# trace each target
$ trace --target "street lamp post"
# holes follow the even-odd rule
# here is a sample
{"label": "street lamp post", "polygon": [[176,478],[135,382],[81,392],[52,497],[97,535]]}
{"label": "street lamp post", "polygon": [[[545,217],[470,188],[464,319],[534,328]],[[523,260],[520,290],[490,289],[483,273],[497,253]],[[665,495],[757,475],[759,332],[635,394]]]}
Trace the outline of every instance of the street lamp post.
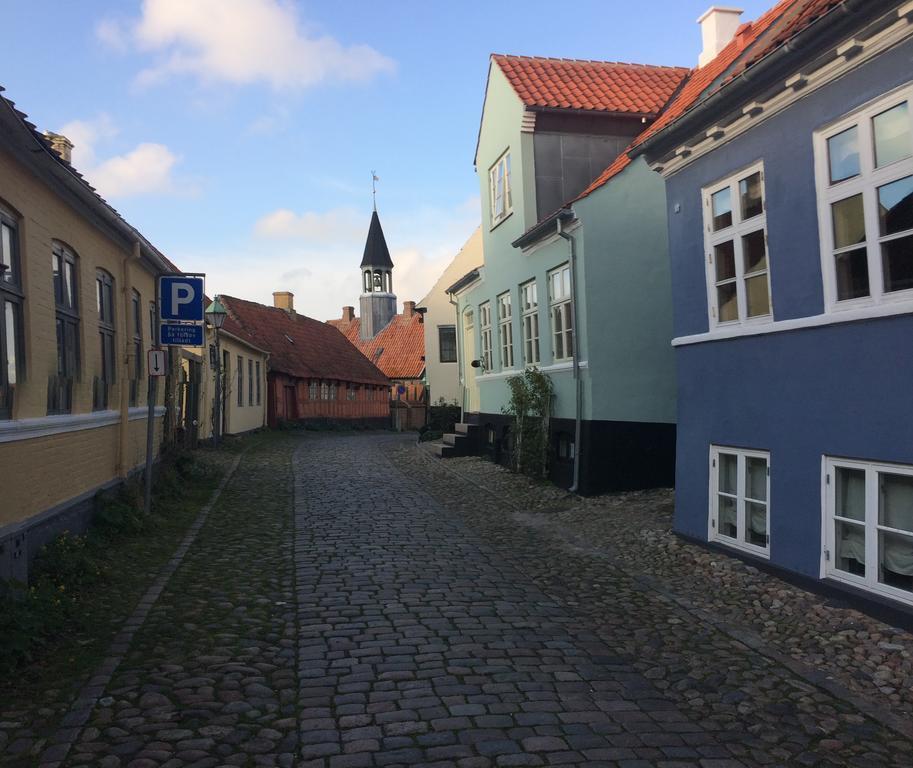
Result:
{"label": "street lamp post", "polygon": [[221,436],[222,410],[222,359],[219,332],[227,315],[227,311],[216,296],[214,300],[205,311],[205,317],[208,323],[214,328],[215,336],[216,360],[215,394],[213,435],[213,446],[218,447]]}

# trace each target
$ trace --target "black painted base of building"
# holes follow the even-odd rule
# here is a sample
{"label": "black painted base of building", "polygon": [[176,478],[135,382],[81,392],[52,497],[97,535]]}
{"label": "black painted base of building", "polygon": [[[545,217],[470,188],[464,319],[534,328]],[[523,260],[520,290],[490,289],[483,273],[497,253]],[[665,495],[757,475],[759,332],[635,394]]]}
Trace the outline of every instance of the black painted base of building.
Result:
{"label": "black painted base of building", "polygon": [[[581,446],[574,446],[575,420],[552,418],[550,422],[549,479],[561,487],[570,488],[573,481],[574,450],[580,449],[579,493],[585,496],[614,491],[638,490],[674,486],[676,424],[611,421],[582,421],[581,426]],[[479,453],[506,467],[510,461],[510,430],[512,418],[503,414],[465,414],[465,421],[480,426]]]}

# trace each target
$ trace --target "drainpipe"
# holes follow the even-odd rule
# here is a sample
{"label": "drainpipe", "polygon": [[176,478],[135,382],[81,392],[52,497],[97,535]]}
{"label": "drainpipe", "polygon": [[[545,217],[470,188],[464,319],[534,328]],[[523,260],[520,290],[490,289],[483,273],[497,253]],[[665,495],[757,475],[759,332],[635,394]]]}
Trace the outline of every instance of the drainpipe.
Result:
{"label": "drainpipe", "polygon": [[133,244],[131,256],[125,255],[123,259],[122,270],[121,303],[124,318],[123,331],[120,341],[121,348],[124,352],[123,365],[114,367],[120,376],[120,398],[119,409],[120,413],[118,451],[119,455],[118,468],[118,477],[127,477],[131,468],[128,463],[129,427],[129,405],[130,361],[135,356],[130,329],[132,304],[131,297],[130,263],[131,257],[140,260],[140,245],[138,241]]}
{"label": "drainpipe", "polygon": [[455,315],[455,331],[457,347],[458,369],[458,381],[461,394],[460,403],[461,413],[460,418],[461,424],[464,420],[465,406],[465,386],[463,372],[463,366],[465,362],[463,358],[462,345],[462,327],[460,321],[459,303],[453,300],[453,294],[448,293],[448,301],[454,307]]}
{"label": "drainpipe", "polygon": [[579,356],[578,321],[577,306],[578,308],[576,265],[576,241],[574,236],[564,231],[563,217],[559,216],[556,221],[557,227],[557,234],[569,243],[569,261],[570,283],[572,306],[572,331],[573,373],[575,388],[575,451],[573,469],[573,481],[569,490],[574,493],[578,492],[581,446],[581,419],[582,383],[580,377]]}

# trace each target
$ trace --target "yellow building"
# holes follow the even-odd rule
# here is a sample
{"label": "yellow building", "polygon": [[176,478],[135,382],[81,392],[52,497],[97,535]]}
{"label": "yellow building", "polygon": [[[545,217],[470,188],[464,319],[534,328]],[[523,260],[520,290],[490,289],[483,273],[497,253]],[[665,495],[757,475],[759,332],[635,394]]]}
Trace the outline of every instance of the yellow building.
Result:
{"label": "yellow building", "polygon": [[[42,544],[64,529],[81,530],[90,514],[93,495],[141,468],[145,461],[147,400],[146,354],[152,343],[156,275],[175,271],[173,265],[95,193],[69,163],[70,142],[55,134],[41,135],[9,101],[0,96],[0,579],[25,579],[28,562]],[[157,452],[164,421],[163,386],[159,386],[155,418],[155,444]]]}
{"label": "yellow building", "polygon": [[[267,375],[268,353],[242,337],[242,333],[230,316],[219,333],[223,375],[222,398],[222,435],[236,435],[267,426]],[[176,398],[176,422],[178,429],[178,440],[188,447],[193,447],[200,440],[210,439],[213,435],[215,386],[215,330],[206,326],[206,346],[203,350],[191,348],[183,349]]]}

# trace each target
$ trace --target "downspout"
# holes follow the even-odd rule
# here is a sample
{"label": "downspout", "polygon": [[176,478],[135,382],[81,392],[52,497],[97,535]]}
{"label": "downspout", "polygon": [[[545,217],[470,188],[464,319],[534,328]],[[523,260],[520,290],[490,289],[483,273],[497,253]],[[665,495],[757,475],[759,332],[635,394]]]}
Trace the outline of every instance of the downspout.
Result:
{"label": "downspout", "polygon": [[119,408],[120,412],[118,450],[119,459],[118,464],[118,477],[126,477],[129,472],[127,453],[129,441],[129,408],[130,362],[135,354],[131,341],[130,326],[132,304],[130,292],[130,257],[140,260],[141,256],[140,243],[135,241],[130,255],[125,255],[123,259],[122,273],[121,304],[123,308],[122,314],[124,319],[123,330],[121,337],[121,348],[124,352],[123,363],[120,372],[120,401]]}
{"label": "downspout", "polygon": [[572,317],[573,374],[575,386],[575,444],[573,471],[573,481],[569,490],[573,493],[578,492],[581,448],[581,419],[582,383],[580,378],[579,355],[578,320],[577,307],[578,307],[576,265],[576,242],[575,237],[564,230],[563,219],[560,215],[556,220],[557,228],[557,234],[569,243],[569,263]]}
{"label": "downspout", "polygon": [[460,418],[460,422],[464,423],[465,403],[465,387],[463,371],[463,366],[465,362],[463,358],[462,345],[462,329],[460,319],[459,304],[453,300],[453,294],[448,292],[448,301],[454,307],[455,315],[455,326],[457,347],[458,369],[458,381],[460,389],[460,407],[461,411]]}

